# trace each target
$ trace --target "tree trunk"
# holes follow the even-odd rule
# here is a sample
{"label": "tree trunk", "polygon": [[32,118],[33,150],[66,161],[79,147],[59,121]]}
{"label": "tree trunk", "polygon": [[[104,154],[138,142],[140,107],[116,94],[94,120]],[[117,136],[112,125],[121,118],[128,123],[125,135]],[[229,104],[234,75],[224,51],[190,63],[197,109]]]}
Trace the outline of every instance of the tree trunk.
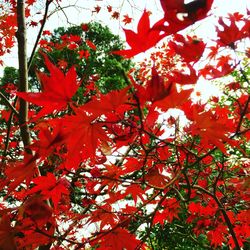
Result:
{"label": "tree trunk", "polygon": [[[17,3],[17,21],[18,29],[16,34],[18,43],[18,50],[19,72],[19,91],[26,92],[28,91],[28,78],[27,55],[27,38],[26,34],[25,13],[25,5],[24,0],[18,0]],[[32,153],[27,148],[30,144],[30,139],[29,128],[27,124],[28,118],[28,103],[24,100],[20,98],[19,103],[20,101],[19,116],[19,124],[20,128],[21,136],[26,152]]]}
{"label": "tree trunk", "polygon": [[[26,33],[25,12],[25,0],[17,0],[17,21],[18,29],[16,34],[18,43],[18,50],[19,72],[19,91],[26,92],[28,91],[28,71],[27,48],[27,37]],[[32,154],[32,151],[27,147],[31,144],[29,128],[27,123],[28,121],[28,102],[20,98],[19,103],[20,101],[19,118],[19,123],[21,135],[25,150],[27,153]],[[47,244],[38,248],[40,250],[49,250],[51,246],[51,243]]]}

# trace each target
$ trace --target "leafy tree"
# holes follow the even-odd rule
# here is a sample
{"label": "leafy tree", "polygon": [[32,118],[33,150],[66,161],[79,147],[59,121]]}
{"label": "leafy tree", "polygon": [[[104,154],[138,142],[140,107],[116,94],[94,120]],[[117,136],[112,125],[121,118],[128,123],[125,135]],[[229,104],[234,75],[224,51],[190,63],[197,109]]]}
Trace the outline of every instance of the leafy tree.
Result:
{"label": "leafy tree", "polygon": [[16,68],[12,67],[6,67],[5,69],[4,67],[3,77],[1,79],[1,85],[4,86],[4,85],[9,83],[13,83],[17,85],[18,75],[18,70]]}
{"label": "leafy tree", "polygon": [[[168,36],[168,42],[151,57],[152,63],[140,63],[140,69],[122,73],[124,87],[120,85],[121,89],[108,92],[97,90],[94,84],[83,89],[83,95],[90,97],[84,104],[73,98],[82,84],[74,60],[66,61],[67,50],[61,52],[67,64],[52,60],[48,53],[43,52],[44,70],[37,72],[42,91],[29,92],[27,77],[28,66],[25,50],[25,6],[23,1],[12,2],[13,11],[17,10],[17,32],[19,55],[19,90],[14,93],[20,100],[16,108],[9,99],[9,115],[19,121],[10,118],[7,130],[1,138],[5,145],[10,138],[16,138],[15,133],[21,132],[17,143],[4,149],[12,152],[2,157],[0,186],[2,190],[1,195],[7,203],[2,202],[0,212],[0,247],[4,249],[106,249],[178,249],[240,249],[249,247],[249,165],[249,134],[249,71],[247,62],[248,54],[247,49],[238,54],[241,43],[249,37],[249,19],[247,14],[233,13],[224,18],[219,17],[216,32],[215,46],[209,46],[200,38],[185,34],[185,29],[191,25],[206,18],[214,1],[195,0],[187,4],[183,1],[161,1],[164,18],[150,26],[148,11],[144,11],[138,23],[137,32],[125,29],[126,39],[131,49],[113,50],[114,54],[129,58],[154,46],[159,41]],[[221,97],[214,96],[206,103],[193,101],[192,94],[197,81],[204,79],[211,81],[219,78],[224,92]],[[46,40],[43,44],[47,51],[56,53],[57,43]],[[95,40],[85,44],[95,54]],[[174,237],[181,233],[184,240],[173,241]],[[77,39],[71,37],[69,41],[75,48]],[[166,234],[166,243],[159,239]],[[28,7],[36,1],[28,1]],[[96,5],[95,12],[101,11]],[[27,101],[32,104],[28,109]],[[95,95],[88,95],[93,90]]]}
{"label": "leafy tree", "polygon": [[[130,60],[125,60],[121,57],[110,53],[115,50],[119,50],[123,48],[123,44],[118,36],[111,33],[108,27],[96,22],[91,22],[91,23],[74,26],[66,29],[63,27],[58,28],[52,33],[44,31],[45,37],[40,41],[41,51],[47,52],[53,63],[58,65],[63,71],[67,71],[70,67],[75,66],[78,75],[83,81],[82,85],[84,86],[90,82],[90,81],[95,82],[101,92],[106,93],[112,90],[124,88],[125,84],[123,74],[130,69],[132,65]],[[31,65],[31,72],[32,78],[31,83],[37,82],[35,76],[35,70],[46,69],[42,54],[38,52],[37,53]],[[80,87],[81,95],[83,91]]]}

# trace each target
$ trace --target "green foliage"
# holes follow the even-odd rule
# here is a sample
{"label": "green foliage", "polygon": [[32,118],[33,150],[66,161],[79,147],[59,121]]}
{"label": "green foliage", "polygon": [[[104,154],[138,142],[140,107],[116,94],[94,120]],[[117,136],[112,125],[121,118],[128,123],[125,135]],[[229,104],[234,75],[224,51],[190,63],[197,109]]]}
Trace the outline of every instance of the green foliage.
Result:
{"label": "green foliage", "polygon": [[[106,93],[110,91],[123,88],[126,84],[122,73],[129,70],[132,66],[131,60],[125,60],[120,56],[112,54],[111,51],[122,49],[123,45],[119,37],[111,33],[110,29],[108,27],[96,22],[94,22],[87,24],[87,30],[84,30],[81,25],[68,28],[61,27],[55,30],[51,37],[47,38],[46,40],[50,46],[49,50],[45,51],[49,56],[51,61],[60,66],[60,62],[67,62],[66,67],[62,67],[66,72],[72,65],[76,68],[78,76],[82,81],[83,88],[89,83],[94,82],[102,93]],[[42,55],[38,52],[37,52],[31,67],[32,85],[36,84],[35,74],[35,70],[44,70],[44,63]],[[88,44],[88,40],[96,46],[96,49],[91,48]],[[80,88],[78,94],[81,98],[84,89]],[[87,56],[80,56],[80,53],[87,53]]]}
{"label": "green foliage", "polygon": [[[10,98],[10,97],[9,91],[16,89],[18,84],[18,70],[14,67],[5,67],[3,72],[3,76],[0,79],[0,90],[3,95],[8,98]],[[4,104],[4,103],[0,97],[0,104]]]}
{"label": "green foliage", "polygon": [[3,77],[1,78],[0,85],[3,86],[8,83],[12,83],[17,84],[18,78],[18,70],[16,68],[12,67],[6,67],[4,68]]}
{"label": "green foliage", "polygon": [[204,250],[209,248],[206,245],[206,236],[201,235],[197,238],[193,234],[191,230],[191,226],[187,224],[183,221],[176,220],[171,223],[165,223],[164,226],[157,224],[150,233],[150,235],[147,244],[153,248],[151,249],[160,250],[168,250],[172,249],[181,250]]}

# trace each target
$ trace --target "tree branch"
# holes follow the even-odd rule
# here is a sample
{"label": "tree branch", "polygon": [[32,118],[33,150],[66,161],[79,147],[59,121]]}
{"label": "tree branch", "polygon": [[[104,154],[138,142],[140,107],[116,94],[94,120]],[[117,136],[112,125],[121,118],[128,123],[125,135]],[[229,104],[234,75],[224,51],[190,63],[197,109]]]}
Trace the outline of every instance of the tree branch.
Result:
{"label": "tree branch", "polygon": [[12,111],[16,116],[19,116],[19,114],[17,110],[15,108],[9,101],[4,94],[0,91],[0,96],[4,102]]}
{"label": "tree branch", "polygon": [[48,14],[48,12],[49,6],[52,1],[48,0],[47,0],[45,6],[45,10],[41,25],[40,29],[37,36],[36,41],[33,48],[31,55],[28,62],[28,71],[30,70],[31,64],[35,54],[36,48],[37,50],[38,43],[41,37],[45,24]]}
{"label": "tree branch", "polygon": [[222,204],[219,200],[216,195],[213,194],[207,190],[197,185],[194,185],[194,188],[199,190],[205,193],[214,199],[218,206],[221,211],[222,214],[224,218],[230,233],[233,239],[235,245],[235,249],[238,250],[240,250],[241,249],[237,238],[235,233],[233,225],[230,220],[225,209]]}
{"label": "tree branch", "polygon": [[[7,124],[7,133],[5,143],[3,155],[2,162],[2,164],[4,164],[6,159],[7,153],[9,146],[10,139],[11,129],[12,122],[14,114],[13,110],[12,110],[9,117]],[[15,107],[17,100],[17,96],[14,101],[14,106],[12,107]]]}

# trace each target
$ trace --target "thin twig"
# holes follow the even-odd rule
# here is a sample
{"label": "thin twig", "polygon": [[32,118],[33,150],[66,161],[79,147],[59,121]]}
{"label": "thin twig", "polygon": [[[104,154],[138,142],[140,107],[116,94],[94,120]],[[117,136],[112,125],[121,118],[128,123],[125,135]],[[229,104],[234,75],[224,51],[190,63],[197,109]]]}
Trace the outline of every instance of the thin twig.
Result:
{"label": "thin twig", "polygon": [[45,10],[41,25],[40,29],[37,36],[36,41],[33,48],[31,55],[28,62],[28,70],[29,72],[32,62],[32,61],[34,57],[38,44],[39,41],[41,37],[46,21],[48,14],[48,12],[49,6],[52,1],[48,0],[47,0],[45,6]]}
{"label": "thin twig", "polygon": [[19,116],[19,114],[17,110],[15,108],[9,101],[4,94],[0,91],[0,96],[4,102],[12,111],[16,116]]}
{"label": "thin twig", "polygon": [[234,230],[233,225],[230,220],[225,209],[222,204],[219,200],[216,195],[212,194],[212,193],[205,189],[200,186],[196,185],[193,186],[193,187],[205,193],[214,199],[218,206],[220,210],[221,211],[226,223],[233,240],[235,245],[235,249],[238,250],[240,250],[241,249],[237,238]]}
{"label": "thin twig", "polygon": [[[15,112],[11,111],[7,124],[7,132],[5,142],[4,152],[3,153],[2,164],[4,164],[6,159],[7,153],[9,147],[11,127],[12,122],[14,114],[14,113]],[[17,99],[16,97],[14,101],[14,105],[13,108],[16,105]]]}

